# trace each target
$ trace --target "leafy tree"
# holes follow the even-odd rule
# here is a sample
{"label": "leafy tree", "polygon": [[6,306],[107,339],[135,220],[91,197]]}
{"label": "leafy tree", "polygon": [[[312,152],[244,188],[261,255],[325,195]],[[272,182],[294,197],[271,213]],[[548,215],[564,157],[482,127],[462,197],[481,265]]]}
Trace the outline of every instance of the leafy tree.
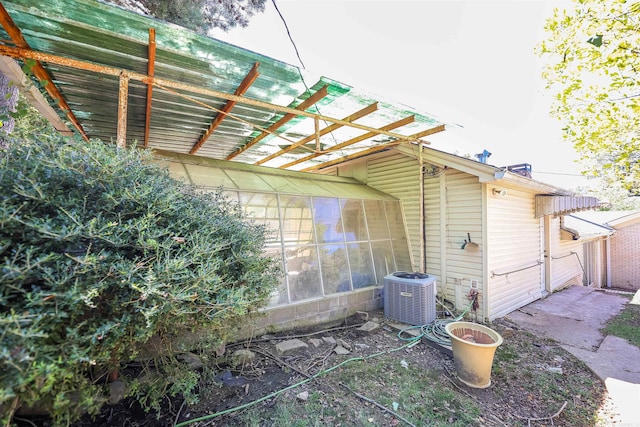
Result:
{"label": "leafy tree", "polygon": [[[61,138],[42,117],[17,96],[16,88],[0,73],[0,118],[5,126],[0,138],[0,351],[0,423],[8,425],[17,407],[36,405],[52,414],[55,424],[67,424],[84,412],[95,412],[108,398],[107,376],[113,378],[120,365],[135,358],[143,344],[154,336],[170,349],[172,339],[189,330],[198,330],[204,345],[223,341],[242,319],[267,303],[280,270],[262,253],[266,229],[246,220],[238,207],[218,193],[201,193],[176,181],[154,163],[149,152],[132,149],[119,149],[96,140],[88,143]],[[265,0],[113,0],[123,6],[141,6],[155,16],[205,33],[212,27],[226,29],[247,25],[252,14],[263,11]],[[193,400],[198,375],[169,352],[150,364],[162,375],[152,382],[129,381],[129,392],[135,394],[145,407],[157,407],[163,394],[180,394]]]}
{"label": "leafy tree", "polygon": [[602,204],[598,210],[640,210],[640,197],[634,197],[629,195],[628,189],[624,188],[620,182],[616,181],[609,182],[605,181],[591,187],[578,187],[575,191],[579,194],[583,194],[592,196],[598,198]]}
{"label": "leafy tree", "polygon": [[[255,13],[264,12],[266,0],[138,0],[136,5],[140,9],[146,10],[150,15],[163,20],[174,23],[205,34],[212,28],[219,28],[225,31],[237,26],[246,27],[250,19]],[[130,8],[132,4],[124,0],[111,0],[111,2]]]}
{"label": "leafy tree", "polygon": [[[16,408],[36,404],[53,415],[56,424],[67,424],[85,411],[96,411],[108,396],[107,376],[114,376],[121,364],[133,360],[148,339],[160,340],[160,348],[170,348],[175,338],[196,330],[203,345],[218,345],[246,316],[267,303],[279,272],[264,254],[265,228],[245,219],[239,207],[218,193],[202,193],[173,179],[154,162],[150,152],[130,148],[122,149],[97,141],[88,142],[65,139],[52,132],[36,131],[37,139],[20,138],[10,142],[8,149],[0,152],[0,332],[0,416],[3,426]],[[130,389],[148,407],[155,407],[164,392],[193,398],[197,375],[168,351],[151,364],[161,374],[160,381],[141,383],[129,379]]]}
{"label": "leafy tree", "polygon": [[539,45],[538,52],[548,61],[544,74],[548,87],[557,93],[552,112],[564,125],[565,138],[573,143],[580,154],[588,174],[603,178],[609,182],[619,181],[625,189],[637,194],[640,189],[640,2],[617,0],[575,0],[572,10],[555,10],[545,27],[550,37]]}

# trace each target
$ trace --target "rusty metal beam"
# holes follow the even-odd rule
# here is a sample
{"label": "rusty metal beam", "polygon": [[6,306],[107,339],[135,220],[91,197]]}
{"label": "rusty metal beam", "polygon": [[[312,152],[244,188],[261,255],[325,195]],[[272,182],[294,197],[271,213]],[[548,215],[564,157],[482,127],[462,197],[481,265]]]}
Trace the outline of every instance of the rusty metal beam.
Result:
{"label": "rusty metal beam", "polygon": [[[59,91],[48,72],[44,68],[38,59],[32,58],[36,60],[35,64],[32,68],[33,75],[41,81],[47,82],[44,86],[45,89],[53,99],[57,101],[60,108],[86,141],[89,141],[89,138],[78,120],[73,113],[63,96]],[[15,24],[2,3],[0,1],[0,23],[11,38],[18,48],[32,50],[23,36],[20,30]]]}
{"label": "rusty metal beam", "polygon": [[[144,142],[145,149],[149,146],[149,140],[151,116],[151,112],[153,92],[153,85],[148,83],[147,90],[145,117]],[[149,28],[148,64],[147,74],[150,78],[154,78],[155,66],[156,47],[155,32],[155,28]]]}
{"label": "rusty metal beam", "polygon": [[[297,164],[304,162],[323,155],[346,147],[378,135],[379,133],[375,131],[371,131],[331,147],[327,150],[318,153],[314,153],[308,156],[304,157],[278,167],[281,169],[286,169]],[[377,129],[386,131],[400,127],[415,121],[415,115],[412,115]]]}
{"label": "rusty metal beam", "polygon": [[[398,145],[404,141],[394,141],[394,142],[383,145],[373,147],[340,158],[302,169],[301,171],[309,172],[321,169],[350,160],[391,148]],[[441,132],[445,130],[445,125],[441,125],[413,134],[409,137],[418,138]]]}
{"label": "rusty metal beam", "polygon": [[[213,132],[227,116],[228,113],[233,109],[237,102],[236,101],[228,100],[226,104],[216,116],[208,128],[198,142],[194,145],[189,154],[195,154],[207,140]],[[247,74],[234,93],[234,95],[240,96],[244,94],[255,81],[258,77],[260,73],[258,72],[259,62],[256,62],[252,68]]]}
{"label": "rusty metal beam", "polygon": [[[297,110],[303,111],[316,103],[320,100],[328,95],[327,84],[317,91],[295,108]],[[268,132],[263,132],[251,141],[241,147],[227,157],[226,160],[230,160],[252,147],[269,134]],[[287,113],[279,120],[266,129],[271,132],[272,132],[278,129],[285,124],[296,117],[298,113]]]}
{"label": "rusty metal beam", "polygon": [[[274,111],[312,118],[318,118],[319,120],[377,133],[402,140],[410,140],[407,136],[362,125],[345,121],[331,117],[257,100],[191,85],[167,79],[155,77],[151,78],[144,74],[127,71],[129,78],[135,81],[139,81],[145,84],[152,84],[157,87],[166,87],[198,94],[230,100],[240,103]],[[26,58],[82,70],[92,71],[98,73],[118,77],[123,70],[119,68],[95,64],[83,61],[35,51],[30,49],[9,46],[0,44],[0,54],[16,58]],[[418,141],[428,145],[429,141]]]}
{"label": "rusty metal beam", "polygon": [[[311,141],[317,136],[315,134],[304,138],[301,140],[281,150],[262,159],[255,163],[257,165],[263,164],[272,159],[282,155]],[[378,108],[378,103],[376,102],[346,117],[342,120],[346,122],[351,122],[363,117],[377,110]],[[332,124],[318,132],[318,138],[337,129],[344,126],[343,124]]]}
{"label": "rusty metal beam", "polygon": [[120,76],[119,85],[118,110],[117,119],[117,130],[116,145],[120,148],[126,147],[127,112],[128,108],[128,99],[129,77],[124,71]]}

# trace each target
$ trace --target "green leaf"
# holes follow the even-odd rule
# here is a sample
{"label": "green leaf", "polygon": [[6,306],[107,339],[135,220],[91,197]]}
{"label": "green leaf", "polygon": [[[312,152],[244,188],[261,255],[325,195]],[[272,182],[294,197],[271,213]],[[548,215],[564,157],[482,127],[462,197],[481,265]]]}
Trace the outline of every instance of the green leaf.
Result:
{"label": "green leaf", "polygon": [[603,42],[602,37],[602,35],[595,35],[597,36],[590,37],[587,41],[587,43],[594,45],[596,47],[601,47]]}

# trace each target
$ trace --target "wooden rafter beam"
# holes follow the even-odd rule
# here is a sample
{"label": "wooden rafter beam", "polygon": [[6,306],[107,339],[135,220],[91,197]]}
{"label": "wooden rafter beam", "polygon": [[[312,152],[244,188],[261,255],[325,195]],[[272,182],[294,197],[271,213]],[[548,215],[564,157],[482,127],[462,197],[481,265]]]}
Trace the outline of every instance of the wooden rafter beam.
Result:
{"label": "wooden rafter beam", "polygon": [[321,169],[350,160],[354,159],[370,154],[386,150],[402,143],[402,141],[394,141],[394,142],[372,147],[340,158],[325,162],[321,164],[316,165],[299,170],[301,171],[308,172],[317,170]]}
{"label": "wooden rafter beam", "polygon": [[[142,82],[144,84],[152,84],[157,87],[164,87],[217,98],[232,100],[245,105],[249,105],[267,110],[282,112],[312,118],[332,123],[341,124],[348,127],[369,131],[406,141],[414,141],[407,136],[374,128],[356,123],[348,122],[331,117],[257,100],[234,95],[181,82],[157,77],[151,78],[144,74],[127,71],[130,80]],[[29,48],[14,47],[0,44],[0,54],[14,58],[31,59],[81,70],[90,71],[101,74],[117,77],[125,70],[120,68],[102,65],[89,62],[36,51]]]}
{"label": "wooden rafter beam", "polygon": [[[278,167],[281,169],[285,169],[331,152],[339,150],[346,147],[378,135],[379,133],[375,131],[371,131],[331,147],[328,149],[318,153],[314,153],[308,156],[304,157]],[[405,125],[415,121],[415,114],[402,119],[378,129],[381,130],[388,131]]]}
{"label": "wooden rafter beam", "polygon": [[[283,117],[271,126],[266,129],[270,132],[263,132],[261,133],[251,141],[241,147],[227,157],[226,160],[232,160],[232,159],[250,148],[272,132],[278,129],[291,120],[295,118],[298,114],[294,113],[286,113]],[[328,95],[327,84],[317,91],[295,108],[297,110],[303,111],[310,107]]]}
{"label": "wooden rafter beam", "polygon": [[[257,165],[263,164],[272,159],[280,156],[313,140],[344,126],[343,124],[333,124],[326,127],[315,134],[311,135],[300,140],[279,151],[264,158],[255,163]],[[378,108],[378,103],[376,102],[342,119],[344,122],[352,122],[377,110]]]}
{"label": "wooden rafter beam", "polygon": [[[149,140],[151,116],[151,112],[153,92],[153,84],[147,84],[147,91],[145,115],[144,146],[146,149],[149,145]],[[156,47],[155,32],[155,28],[149,28],[148,62],[147,74],[150,78],[154,78],[155,67]]]}
{"label": "wooden rafter beam", "polygon": [[44,117],[51,123],[56,130],[65,136],[72,136],[73,132],[58,114],[50,105],[44,95],[40,92],[29,78],[23,71],[21,66],[12,58],[4,56],[0,56],[0,71],[13,82],[13,83],[23,94],[29,101],[31,105],[35,107],[40,113]]}
{"label": "wooden rafter beam", "polygon": [[[214,131],[227,116],[228,113],[233,109],[237,102],[229,99],[222,109],[216,116],[208,128],[203,135],[190,150],[190,154],[195,154],[209,138]],[[256,80],[260,73],[258,72],[259,62],[256,62],[240,84],[235,90],[234,95],[238,96],[242,96]]]}
{"label": "wooden rafter beam", "polygon": [[[53,99],[57,101],[60,108],[86,141],[89,141],[89,138],[67,103],[63,96],[59,91],[48,72],[43,67],[39,60],[35,59],[35,64],[31,70],[35,77],[42,81],[46,82],[45,89]],[[19,29],[15,24],[2,3],[0,1],[0,23],[16,45],[19,48],[31,50],[29,45]]]}
{"label": "wooden rafter beam", "polygon": [[[437,133],[445,131],[446,128],[445,125],[439,125],[434,127],[414,134],[409,137],[412,138],[417,139]],[[423,143],[430,144],[430,142],[428,141],[420,141]]]}
{"label": "wooden rafter beam", "polygon": [[[369,148],[346,156],[309,167],[300,170],[307,172],[318,170],[350,160],[391,148],[403,142],[401,141],[394,141],[394,142]],[[411,135],[412,138],[419,138],[437,133],[445,130],[445,125],[440,125]]]}
{"label": "wooden rafter beam", "polygon": [[[206,109],[209,109],[216,112],[216,113],[220,113],[222,110],[212,106],[199,100],[185,94],[161,85],[157,85],[160,89],[168,93],[180,98],[188,100]],[[271,133],[272,135],[284,140],[292,144],[296,142],[281,135],[278,135],[260,126],[250,122],[229,112],[225,114],[227,117],[254,128],[263,132]]]}

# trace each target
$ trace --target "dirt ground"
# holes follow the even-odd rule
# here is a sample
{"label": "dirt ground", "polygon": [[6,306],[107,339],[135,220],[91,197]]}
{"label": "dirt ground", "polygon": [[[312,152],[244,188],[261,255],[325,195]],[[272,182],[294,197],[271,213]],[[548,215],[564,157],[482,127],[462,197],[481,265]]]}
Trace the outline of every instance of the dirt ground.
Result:
{"label": "dirt ground", "polygon": [[[180,397],[166,398],[160,413],[143,411],[133,399],[126,399],[116,405],[105,406],[97,417],[83,417],[74,427],[97,426],[172,426],[189,421],[191,426],[279,425],[269,414],[280,401],[300,401],[300,392],[307,390],[317,393],[316,405],[324,406],[332,416],[318,417],[314,423],[295,425],[364,425],[354,414],[365,404],[372,415],[368,418],[369,425],[404,425],[392,411],[375,406],[376,385],[371,378],[361,378],[356,390],[348,390],[337,378],[323,374],[316,378],[309,378],[348,359],[354,359],[348,363],[374,363],[373,354],[382,354],[387,358],[434,373],[434,381],[428,387],[447,389],[475,404],[481,412],[471,424],[486,426],[550,425],[565,426],[607,425],[606,393],[603,385],[585,365],[552,341],[531,335],[505,320],[496,321],[491,327],[504,337],[504,344],[497,348],[492,371],[492,385],[485,389],[475,389],[462,384],[457,378],[452,357],[444,351],[423,341],[414,346],[393,351],[409,342],[398,339],[398,330],[379,313],[371,313],[370,319],[380,323],[382,328],[368,335],[355,331],[364,319],[350,318],[341,324],[327,325],[315,330],[293,331],[284,336],[263,336],[247,342],[227,346],[226,355],[244,347],[256,353],[253,361],[234,368],[224,363],[229,359],[212,359],[201,371],[198,403],[188,406]],[[307,348],[293,354],[278,356],[274,346],[281,341],[296,338],[308,344]],[[245,405],[258,399],[264,399],[251,407],[254,421],[249,423],[243,415],[246,408],[206,420],[194,422],[197,418]],[[445,403],[443,408],[433,407],[434,411],[444,410],[452,412],[442,425],[452,424],[462,418]],[[46,420],[18,420],[19,425],[47,426]],[[306,384],[265,399],[266,396],[305,380]],[[336,345],[350,349],[348,354],[335,354]],[[379,384],[383,388],[399,387],[403,384]],[[374,396],[369,403],[365,396]],[[293,416],[305,417],[304,412]],[[262,421],[255,422],[256,414]]]}

